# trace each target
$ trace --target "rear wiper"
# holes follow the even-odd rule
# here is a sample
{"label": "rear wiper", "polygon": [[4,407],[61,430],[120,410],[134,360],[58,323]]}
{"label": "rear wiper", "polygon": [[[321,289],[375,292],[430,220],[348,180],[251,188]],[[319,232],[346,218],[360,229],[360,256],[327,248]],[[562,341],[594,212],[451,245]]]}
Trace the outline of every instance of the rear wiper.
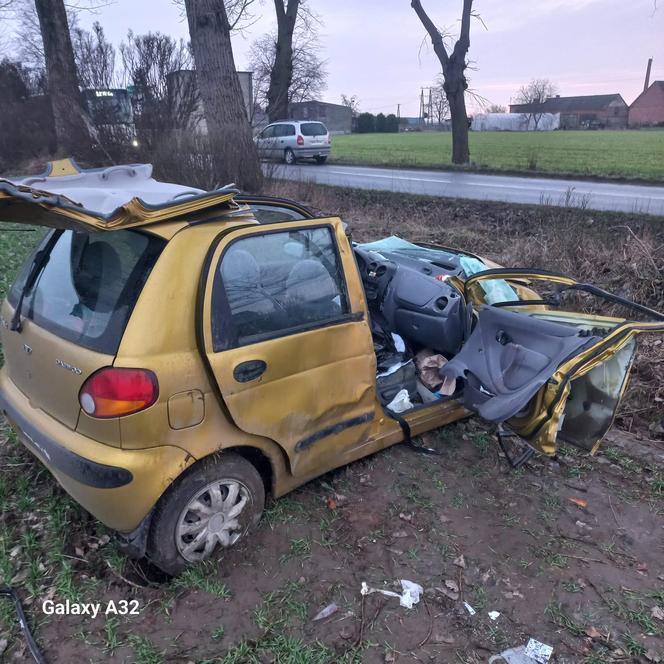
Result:
{"label": "rear wiper", "polygon": [[56,230],[51,236],[45,246],[36,253],[22,289],[10,325],[10,331],[22,332],[21,314],[25,296],[32,290],[39,275],[49,261],[51,251],[63,232],[63,230]]}

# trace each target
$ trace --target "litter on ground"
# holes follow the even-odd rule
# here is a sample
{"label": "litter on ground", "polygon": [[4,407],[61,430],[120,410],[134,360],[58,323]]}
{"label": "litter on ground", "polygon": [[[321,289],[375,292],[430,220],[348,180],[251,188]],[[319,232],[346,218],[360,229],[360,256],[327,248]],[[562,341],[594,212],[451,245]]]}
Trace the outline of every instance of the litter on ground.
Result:
{"label": "litter on ground", "polygon": [[423,592],[423,586],[405,579],[400,581],[402,588],[402,594],[391,591],[370,587],[364,582],[362,582],[361,591],[362,596],[377,592],[387,596],[399,598],[401,606],[409,609],[418,603]]}

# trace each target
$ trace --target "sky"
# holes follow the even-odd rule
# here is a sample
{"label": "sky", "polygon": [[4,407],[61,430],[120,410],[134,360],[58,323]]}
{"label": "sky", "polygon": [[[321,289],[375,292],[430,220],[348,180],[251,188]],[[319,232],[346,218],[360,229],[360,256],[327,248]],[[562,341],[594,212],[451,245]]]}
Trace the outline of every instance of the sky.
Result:
{"label": "sky", "polygon": [[[664,79],[664,1],[656,12],[652,0],[475,0],[474,8],[481,18],[472,21],[469,76],[471,89],[492,104],[508,105],[520,86],[535,78],[547,78],[555,83],[561,95],[620,93],[629,105],[642,90],[648,57],[654,57],[652,80]],[[309,0],[310,7],[320,16],[321,56],[327,62],[328,82],[322,100],[338,103],[342,93],[359,97],[361,111],[392,113],[401,103],[401,115],[418,115],[420,87],[432,85],[441,68],[423,29],[408,0]],[[171,0],[113,0],[95,12],[81,12],[80,27],[90,27],[95,20],[102,22],[108,39],[118,45],[130,28],[136,33],[159,31],[188,39],[188,31],[179,6]],[[274,27],[274,3],[270,0],[257,0],[252,7],[254,22],[232,40],[237,69],[248,69],[248,51],[253,40]],[[462,0],[421,0],[436,25],[452,33],[458,30]]]}

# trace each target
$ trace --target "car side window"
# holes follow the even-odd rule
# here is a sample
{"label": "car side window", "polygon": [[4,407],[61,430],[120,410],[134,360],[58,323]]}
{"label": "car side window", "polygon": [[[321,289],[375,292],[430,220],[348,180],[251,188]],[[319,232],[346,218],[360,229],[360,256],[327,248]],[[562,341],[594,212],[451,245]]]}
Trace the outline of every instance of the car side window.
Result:
{"label": "car side window", "polygon": [[324,227],[262,233],[235,240],[223,253],[215,274],[212,298],[212,337],[215,352],[295,333],[335,322],[350,313],[344,276],[332,229]]}
{"label": "car side window", "polygon": [[274,138],[275,135],[275,131],[276,127],[274,126],[268,126],[262,133],[260,136],[263,140],[264,139]]}
{"label": "car side window", "polygon": [[291,125],[281,124],[283,125],[277,125],[274,127],[275,131],[275,137],[283,137],[295,135],[295,128]]}

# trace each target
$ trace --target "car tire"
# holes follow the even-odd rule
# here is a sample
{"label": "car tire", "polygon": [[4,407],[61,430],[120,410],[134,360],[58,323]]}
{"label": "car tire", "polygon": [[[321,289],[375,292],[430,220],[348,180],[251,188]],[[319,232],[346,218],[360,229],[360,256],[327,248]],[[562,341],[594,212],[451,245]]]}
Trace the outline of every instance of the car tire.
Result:
{"label": "car tire", "polygon": [[319,165],[320,165],[324,164],[327,160],[327,156],[319,156],[315,157],[315,162]]}
{"label": "car tire", "polygon": [[232,452],[223,452],[203,460],[185,473],[169,487],[156,506],[148,540],[147,556],[152,563],[171,576],[178,576],[188,565],[208,559],[221,548],[231,546],[246,535],[259,522],[265,503],[265,490],[262,479],[255,467],[246,459]]}
{"label": "car tire", "polygon": [[295,155],[292,149],[288,148],[285,150],[284,157],[284,162],[288,165],[295,165],[297,160],[296,159]]}

